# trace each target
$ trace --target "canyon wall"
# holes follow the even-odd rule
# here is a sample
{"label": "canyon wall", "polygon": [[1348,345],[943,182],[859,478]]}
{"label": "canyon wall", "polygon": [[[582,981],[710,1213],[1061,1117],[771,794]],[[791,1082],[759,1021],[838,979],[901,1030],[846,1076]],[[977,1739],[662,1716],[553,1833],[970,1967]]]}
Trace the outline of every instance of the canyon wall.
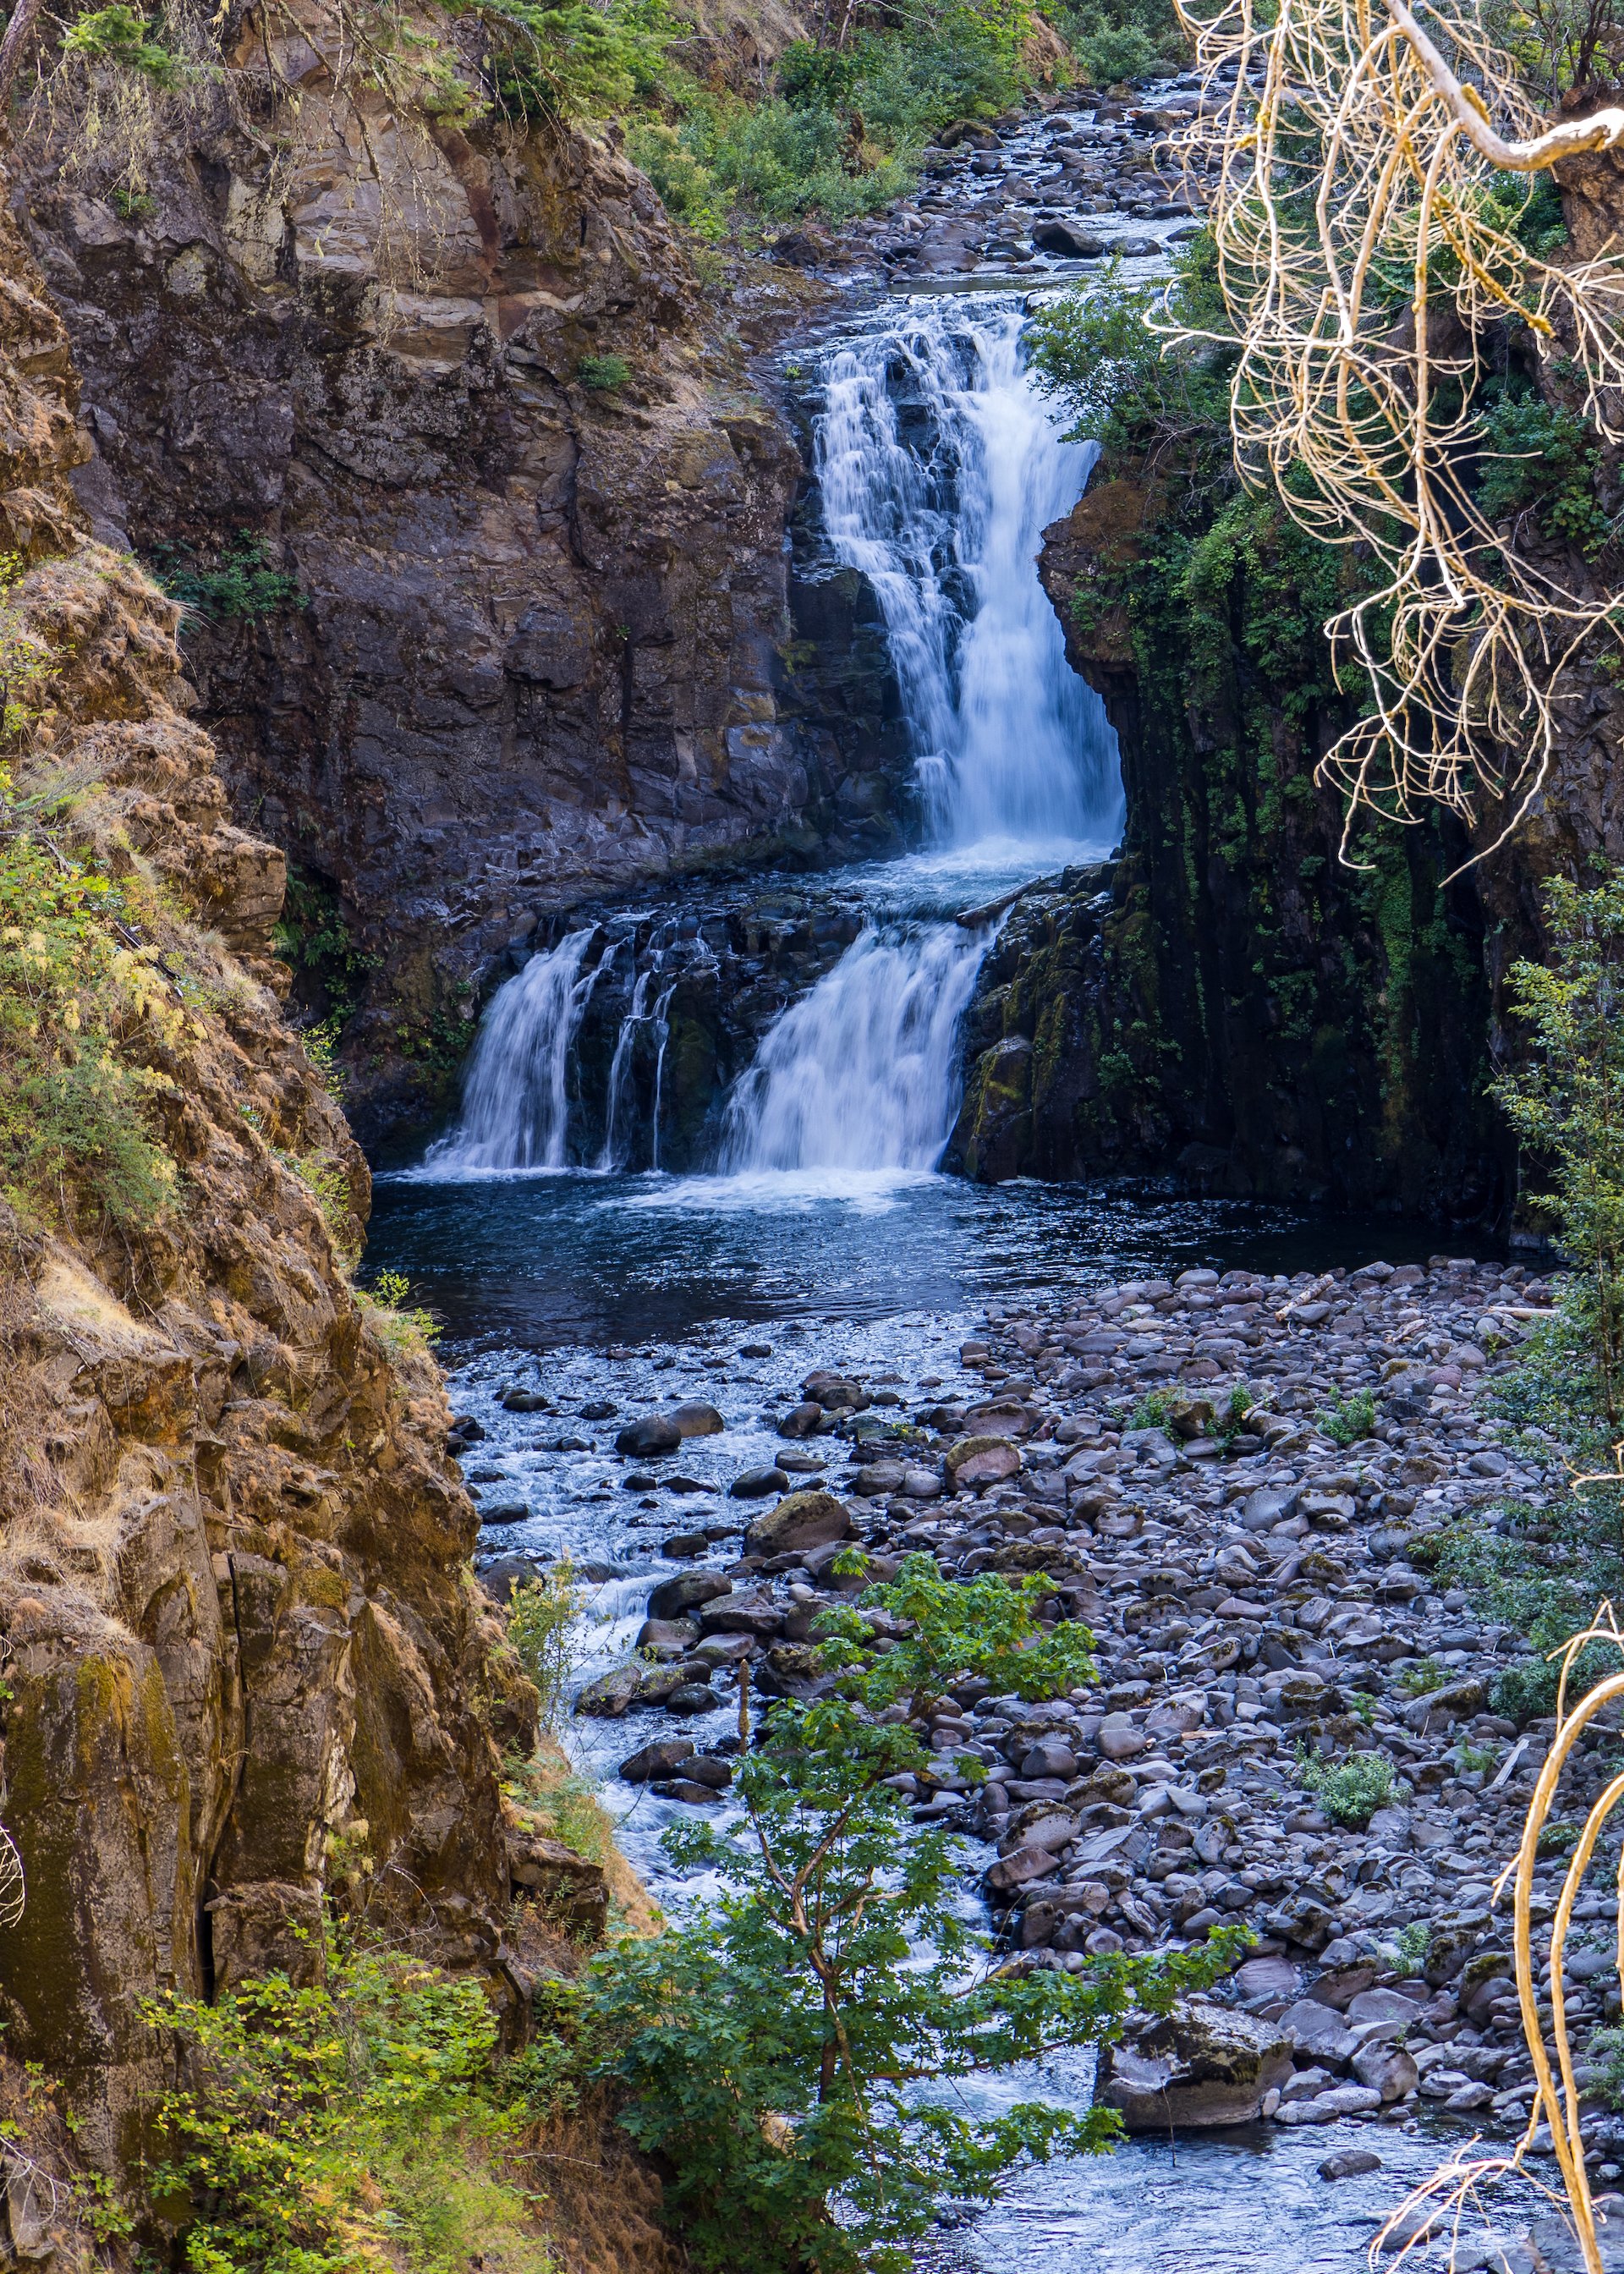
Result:
{"label": "canyon wall", "polygon": [[[478,19],[424,15],[416,64],[373,67],[337,0],[235,17],[225,70],[156,109],[154,143],[135,156],[65,132],[45,104],[24,139],[19,200],[81,365],[97,456],[77,479],[101,534],[205,593],[185,637],[203,724],[214,734],[237,818],[282,847],[295,866],[286,945],[304,1013],[342,1027],[352,1115],[369,1139],[447,1094],[485,983],[549,909],[711,864],[880,849],[896,836],[873,738],[810,730],[784,682],[791,644],[785,529],[803,466],[793,433],[751,384],[748,351],[819,293],[793,270],[747,262],[727,294],[703,284],[646,180],[604,139],[494,104],[490,35]],[[712,35],[720,54],[743,34],[724,21]],[[468,99],[448,109],[447,73]]]}
{"label": "canyon wall", "polygon": [[1492,1070],[1495,976],[1507,956],[1478,873],[1445,882],[1470,848],[1448,822],[1360,832],[1352,869],[1340,863],[1341,803],[1314,782],[1314,765],[1350,714],[1332,679],[1320,625],[1333,608],[1337,556],[1315,550],[1264,507],[1239,501],[1216,534],[1209,505],[1144,465],[1095,481],[1070,516],[1047,531],[1041,567],[1076,667],[1102,696],[1120,744],[1128,816],[1119,860],[1024,899],[1000,935],[968,1019],[968,1080],[952,1157],[977,1177],[1175,1174],[1195,1189],[1234,1196],[1401,1208],[1466,1221],[1494,1215],[1505,1201],[1508,1161],[1484,1089]]}
{"label": "canyon wall", "polygon": [[[363,1907],[385,1931],[446,1965],[477,1969],[516,2026],[530,1978],[515,1944],[516,1893],[545,1889],[601,1909],[601,1875],[533,1836],[500,1794],[500,1750],[534,1738],[536,1702],[469,1567],[477,1517],[445,1446],[448,1411],[437,1367],[411,1327],[355,1291],[347,1271],[369,1208],[369,1173],[340,1111],[282,1016],[271,944],[285,879],[281,851],[231,824],[208,737],[186,713],[174,606],[131,561],[91,538],[70,487],[86,455],[67,337],[7,217],[0,215],[0,549],[12,555],[0,614],[9,687],[0,1024],[0,1812],[20,1852],[26,1901],[0,1926],[0,2012],[6,2063],[32,2062],[75,2127],[73,2156],[117,2178],[144,2151],[173,2052],[143,2002],[167,1989],[204,1996],[272,1965],[319,1966],[324,1906]],[[115,1201],[124,1155],[149,1163],[145,1192]]]}

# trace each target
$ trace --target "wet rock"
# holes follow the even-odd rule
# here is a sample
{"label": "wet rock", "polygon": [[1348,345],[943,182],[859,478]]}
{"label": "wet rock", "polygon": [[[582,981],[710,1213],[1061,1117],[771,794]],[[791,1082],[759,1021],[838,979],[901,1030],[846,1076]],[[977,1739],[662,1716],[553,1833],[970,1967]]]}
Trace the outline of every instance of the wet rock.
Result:
{"label": "wet rock", "polygon": [[1259,2116],[1266,2095],[1283,2084],[1291,2068],[1290,2047],[1273,2025],[1204,2000],[1191,1999],[1155,2021],[1132,2043],[1109,2047],[1102,2059],[1099,2097],[1104,2105],[1118,2109],[1129,2133],[1213,2127],[1251,2121]]}
{"label": "wet rock", "polygon": [[1327,2123],[1349,2117],[1372,2114],[1382,2105],[1380,2092],[1359,2085],[1339,2085],[1324,2091],[1309,2099],[1282,2105],[1276,2112],[1276,2120],[1285,2125],[1297,2125]]}
{"label": "wet rock", "polygon": [[1381,2158],[1372,2150],[1362,2149],[1344,2149],[1337,2151],[1325,2158],[1317,2167],[1319,2177],[1332,2182],[1365,2174],[1381,2168]]}
{"label": "wet rock", "polygon": [[981,1402],[969,1407],[963,1416],[963,1425],[972,1436],[1013,1440],[1029,1437],[1038,1427],[1039,1418],[1030,1406],[1015,1400],[1002,1399]]}
{"label": "wet rock", "polygon": [[667,1711],[682,1716],[692,1716],[715,1711],[725,1702],[707,1683],[683,1682],[664,1700]]}
{"label": "wet rock", "polygon": [[1019,1449],[1006,1438],[992,1436],[972,1436],[957,1442],[945,1455],[944,1465],[950,1480],[956,1488],[971,1488],[1005,1480],[1020,1472],[1023,1464]]}
{"label": "wet rock", "polygon": [[635,1646],[641,1652],[652,1652],[658,1655],[679,1657],[687,1655],[699,1640],[700,1630],[696,1621],[680,1617],[664,1619],[646,1619],[638,1631]]}
{"label": "wet rock", "polygon": [[779,1417],[776,1424],[777,1434],[791,1441],[802,1439],[815,1433],[823,1419],[823,1408],[814,1401],[808,1401],[793,1407]]}
{"label": "wet rock", "polygon": [[776,1465],[747,1470],[735,1478],[729,1488],[731,1496],[742,1499],[758,1498],[787,1492],[791,1479],[785,1470]]}
{"label": "wet rock", "polygon": [[1034,223],[1031,240],[1037,250],[1071,258],[1089,259],[1101,257],[1108,250],[1104,239],[1075,223],[1064,220],[1052,219]]}
{"label": "wet rock", "polygon": [[656,1741],[640,1749],[620,1765],[618,1774],[624,1781],[635,1783],[672,1776],[695,1751],[693,1740],[675,1737]]}
{"label": "wet rock", "polygon": [[726,1430],[724,1417],[713,1404],[702,1400],[689,1400],[678,1404],[670,1417],[683,1440],[720,1434]]}
{"label": "wet rock", "polygon": [[479,1509],[480,1522],[483,1528],[502,1528],[528,1521],[531,1513],[529,1503],[513,1501],[492,1503]]}
{"label": "wet rock", "polygon": [[585,1685],[578,1697],[576,1711],[583,1714],[602,1718],[622,1718],[638,1695],[643,1677],[638,1667],[616,1668]]}
{"label": "wet rock", "polygon": [[831,1492],[815,1489],[789,1493],[772,1510],[753,1520],[746,1533],[747,1552],[763,1556],[797,1552],[850,1539],[855,1530],[848,1507]]}
{"label": "wet rock", "polygon": [[676,1451],[683,1442],[683,1430],[672,1416],[654,1414],[643,1417],[628,1424],[620,1431],[615,1441],[615,1450],[624,1457],[647,1457]]}
{"label": "wet rock", "polygon": [[659,1584],[650,1595],[648,1608],[650,1618],[664,1621],[679,1618],[682,1614],[731,1593],[733,1582],[723,1575],[711,1571],[682,1572]]}

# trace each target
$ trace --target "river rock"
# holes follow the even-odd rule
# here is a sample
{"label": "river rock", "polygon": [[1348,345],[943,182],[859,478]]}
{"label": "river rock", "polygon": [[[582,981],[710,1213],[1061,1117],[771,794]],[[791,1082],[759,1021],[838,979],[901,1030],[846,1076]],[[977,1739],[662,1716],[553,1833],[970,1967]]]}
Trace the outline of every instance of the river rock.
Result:
{"label": "river rock", "polygon": [[1065,258],[1091,259],[1102,256],[1106,250],[1105,240],[1069,221],[1052,219],[1037,222],[1031,230],[1034,248]]}
{"label": "river rock", "polygon": [[701,1400],[690,1400],[680,1404],[670,1417],[683,1440],[722,1434],[726,1427],[724,1418],[713,1404]]}
{"label": "river rock", "polygon": [[861,1411],[871,1403],[858,1383],[822,1368],[808,1375],[801,1384],[802,1397],[816,1403],[822,1410],[828,1412]]}
{"label": "river rock", "polygon": [[725,1702],[707,1683],[684,1681],[664,1701],[667,1711],[683,1716],[695,1715],[716,1710]]}
{"label": "river rock", "polygon": [[775,1426],[778,1435],[790,1440],[803,1439],[816,1432],[823,1418],[823,1409],[813,1400],[795,1405],[779,1417]]}
{"label": "river rock", "polygon": [[578,1697],[576,1709],[579,1713],[602,1718],[622,1718],[639,1694],[643,1671],[635,1666],[615,1668],[585,1685]]}
{"label": "river rock", "polygon": [[893,1460],[883,1460],[860,1467],[851,1480],[851,1489],[858,1496],[867,1498],[887,1496],[902,1492],[906,1474],[905,1464]]}
{"label": "river rock", "polygon": [[645,1620],[635,1638],[635,1648],[641,1652],[650,1651],[658,1656],[686,1656],[699,1640],[700,1628],[695,1621],[685,1618]]}
{"label": "river rock", "polygon": [[1038,1426],[1038,1414],[1023,1403],[1005,1398],[981,1402],[968,1408],[964,1414],[964,1427],[973,1435],[1013,1440],[1030,1436]]}
{"label": "river rock", "polygon": [[649,1597],[648,1609],[650,1617],[658,1621],[671,1620],[732,1593],[733,1582],[724,1575],[710,1570],[683,1571],[658,1585]]}
{"label": "river rock", "polygon": [[729,1488],[731,1496],[742,1499],[760,1498],[789,1491],[790,1475],[782,1468],[775,1466],[748,1469],[735,1478]]}
{"label": "river rock", "polygon": [[700,1626],[703,1636],[733,1634],[763,1638],[777,1634],[783,1626],[786,1612],[784,1605],[763,1596],[734,1593],[708,1605],[700,1612]]}
{"label": "river rock", "polygon": [[1361,2149],[1347,2149],[1336,2151],[1323,2160],[1317,2167],[1319,2177],[1332,2182],[1365,2174],[1381,2168],[1381,2158],[1372,2150]]}
{"label": "river rock", "polygon": [[944,1464],[950,1480],[956,1488],[971,1488],[1006,1480],[1020,1472],[1023,1464],[1019,1449],[1007,1438],[988,1435],[965,1437],[954,1443],[947,1452]]}
{"label": "river rock", "polygon": [[745,1545],[749,1555],[767,1555],[797,1552],[851,1538],[855,1529],[847,1506],[829,1491],[812,1489],[787,1494],[772,1510],[756,1518],[747,1530]]}
{"label": "river rock", "polygon": [[635,1783],[672,1776],[695,1750],[692,1739],[673,1737],[656,1741],[640,1749],[620,1765],[618,1774],[624,1781]]}
{"label": "river rock", "polygon": [[512,1555],[497,1556],[481,1567],[478,1575],[481,1585],[494,1600],[502,1603],[511,1602],[514,1595],[525,1587],[539,1583],[545,1575],[540,1566],[526,1558]]}
{"label": "river rock", "polygon": [[1105,1715],[1101,1722],[1095,1741],[1100,1754],[1108,1761],[1119,1762],[1136,1758],[1147,1751],[1148,1740],[1126,1713],[1114,1713]]}
{"label": "river rock", "polygon": [[648,1457],[675,1451],[682,1442],[683,1432],[676,1420],[669,1415],[654,1414],[643,1417],[627,1425],[618,1434],[615,1442],[615,1451],[626,1457]]}
{"label": "river rock", "polygon": [[1276,2112],[1276,2120],[1286,2126],[1327,2123],[1348,2117],[1373,2114],[1383,2104],[1379,2091],[1358,2085],[1339,2085],[1321,2092],[1310,2098],[1282,2105]]}
{"label": "river rock", "polygon": [[1190,1999],[1154,2022],[1132,2044],[1109,2046],[1102,2056],[1099,2099],[1119,2111],[1129,2133],[1213,2127],[1252,2121],[1259,2115],[1265,2096],[1282,2085],[1292,2068],[1290,2048],[1274,2025],[1204,2000]]}
{"label": "river rock", "polygon": [[1417,2089],[1419,2073],[1415,2059],[1403,2048],[1377,2041],[1360,2045],[1349,2063],[1353,2075],[1360,2084],[1378,2091],[1383,2104],[1402,2098]]}

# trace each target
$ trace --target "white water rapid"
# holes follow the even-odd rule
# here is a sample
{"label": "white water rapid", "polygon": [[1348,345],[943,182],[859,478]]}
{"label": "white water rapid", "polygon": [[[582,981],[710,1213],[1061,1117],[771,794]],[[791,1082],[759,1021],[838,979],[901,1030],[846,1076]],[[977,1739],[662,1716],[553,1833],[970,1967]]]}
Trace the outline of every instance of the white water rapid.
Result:
{"label": "white water rapid", "polygon": [[1042,530],[1076,505],[1098,454],[1096,444],[1069,443],[1026,373],[1023,304],[1013,298],[964,296],[921,301],[834,352],[825,370],[825,406],[815,426],[815,455],[826,532],[836,556],[869,579],[880,604],[914,743],[920,786],[935,841],[960,847],[996,840],[1098,858],[1113,842],[1123,806],[1115,741],[1099,698],[1068,666],[1060,624],[1036,574]]}
{"label": "white water rapid", "polygon": [[552,951],[538,954],[498,991],[482,1023],[466,1077],[461,1119],[455,1132],[431,1148],[424,1165],[439,1174],[565,1168],[567,1163],[568,1052],[594,986],[608,958],[583,975],[581,966],[595,930],[590,926],[570,933]]}
{"label": "white water rapid", "polygon": [[[1076,504],[1094,459],[1094,446],[1067,442],[1026,373],[1023,301],[1004,295],[940,297],[896,305],[826,355],[814,448],[825,531],[837,558],[866,576],[877,597],[911,733],[929,847],[876,880],[873,916],[839,963],[773,1025],[726,1109],[720,1168],[738,1177],[930,1171],[941,1159],[959,1107],[958,1028],[995,930],[898,915],[929,886],[936,908],[986,900],[1005,885],[1108,851],[1122,817],[1116,745],[1100,700],[1072,671],[1035,565],[1044,528]],[[504,985],[487,1013],[472,1059],[459,1128],[428,1155],[430,1174],[560,1168],[568,1164],[568,1055],[593,985],[610,958],[583,970],[590,931],[578,931]],[[670,982],[639,973],[610,1067],[599,1171],[620,1168],[633,1050],[641,1032],[656,1040],[652,1164],[658,1167]]]}
{"label": "white water rapid", "polygon": [[739,1171],[934,1170],[949,1134],[957,1092],[957,1030],[986,952],[987,937],[951,922],[908,930],[866,929],[826,977],[779,1018],[729,1103],[722,1166]]}

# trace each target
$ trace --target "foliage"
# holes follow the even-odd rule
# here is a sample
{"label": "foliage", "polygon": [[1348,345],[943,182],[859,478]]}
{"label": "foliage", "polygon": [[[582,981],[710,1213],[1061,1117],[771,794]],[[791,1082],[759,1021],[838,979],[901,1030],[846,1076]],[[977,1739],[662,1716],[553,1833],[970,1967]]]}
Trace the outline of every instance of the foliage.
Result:
{"label": "foliage", "polygon": [[718,1874],[726,1890],[706,1919],[597,1962],[590,1994],[602,2068],[627,2095],[621,2121],[642,2147],[667,2157],[675,2174],[670,2196],[695,2263],[733,2274],[842,2274],[859,2266],[902,2269],[944,2193],[985,2201],[1018,2157],[1095,2149],[1114,2135],[1116,2118],[1031,2101],[978,2121],[963,2084],[1060,2045],[1097,2041],[1116,2028],[1131,2000],[1162,2010],[1181,1989],[1207,1984],[1233,1962],[1237,1936],[1197,1954],[1095,1962],[1085,1975],[996,1967],[958,1914],[959,1862],[946,1834],[909,1832],[906,1803],[883,1781],[923,1758],[906,1730],[874,1722],[850,1699],[778,1706],[762,1749],[741,1763],[736,1786],[748,1815],[748,1837],[736,1841],[708,1823],[681,1826],[665,1836],[675,1861]]}
{"label": "foliage", "polygon": [[[988,1679],[997,1691],[1032,1700],[1066,1692],[1092,1676],[1094,1637],[1086,1628],[1067,1622],[1046,1631],[1037,1622],[1037,1608],[1054,1591],[1053,1580],[1031,1573],[1012,1583],[1002,1575],[986,1571],[963,1582],[944,1576],[930,1554],[916,1553],[903,1556],[893,1579],[867,1589],[857,1606],[838,1606],[819,1615],[823,1663],[849,1678],[866,1708],[877,1713],[905,1701],[911,1715],[925,1713],[954,1679],[965,1674]],[[873,1632],[866,1615],[873,1610],[905,1625],[883,1654],[872,1655]],[[837,1573],[862,1569],[861,1550],[845,1550],[835,1561]]]}
{"label": "foliage", "polygon": [[891,20],[875,22],[843,42],[792,41],[780,59],[774,93],[756,102],[668,81],[679,121],[650,118],[636,124],[628,138],[628,153],[650,175],[673,217],[712,239],[723,234],[735,208],[745,220],[783,223],[813,213],[834,222],[882,208],[911,186],[920,154],[931,136],[952,120],[998,115],[1018,102],[1027,81],[1024,53],[1032,19],[1026,0],[914,0]]}
{"label": "foliage", "polygon": [[1138,1400],[1132,1412],[1128,1426],[1132,1429],[1164,1428],[1169,1425],[1176,1394],[1165,1388],[1146,1391]]}
{"label": "foliage", "polygon": [[1334,1822],[1347,1828],[1365,1829],[1376,1810],[1388,1803],[1395,1788],[1395,1765],[1386,1753],[1369,1751],[1356,1752],[1333,1765],[1301,1751],[1297,1757],[1298,1781]]}
{"label": "foliage", "polygon": [[1232,1387],[1226,1401],[1214,1418],[1212,1433],[1228,1450],[1242,1433],[1246,1418],[1254,1409],[1257,1400],[1248,1384],[1237,1383]]}
{"label": "foliage", "polygon": [[561,4],[540,5],[534,0],[478,0],[477,11],[491,36],[491,68],[499,107],[514,119],[532,123],[567,117],[601,118],[651,103],[660,93],[667,51],[680,27],[665,0],[561,0]]}
{"label": "foliage", "polygon": [[1613,537],[1613,523],[1597,500],[1603,456],[1592,431],[1569,410],[1550,406],[1531,392],[1507,392],[1485,412],[1482,424],[1485,456],[1477,487],[1477,504],[1490,522],[1513,522],[1530,510],[1549,535],[1575,544],[1587,559],[1594,560]]}
{"label": "foliage", "polygon": [[410,1282],[402,1273],[386,1270],[378,1274],[370,1291],[358,1291],[373,1326],[388,1347],[398,1353],[416,1352],[432,1346],[443,1329],[426,1307],[411,1303]]}
{"label": "foliage", "polygon": [[166,91],[177,84],[184,68],[180,56],[152,37],[150,19],[123,0],[113,0],[115,4],[79,15],[63,35],[63,52],[91,63],[114,65],[137,73]]}
{"label": "foliage", "polygon": [[1400,1930],[1394,1941],[1402,1971],[1411,1976],[1423,1971],[1426,1956],[1431,1945],[1432,1931],[1429,1921],[1411,1921]]}
{"label": "foliage", "polygon": [[545,1574],[515,1591],[508,1613],[508,1639],[540,1699],[540,1720],[544,1728],[556,1728],[567,1711],[568,1686],[581,1656],[579,1622],[583,1600],[570,1559],[565,1555]]}
{"label": "foliage", "polygon": [[274,566],[266,538],[243,529],[236,544],[223,551],[213,567],[203,567],[172,546],[161,549],[154,569],[155,579],[169,597],[192,612],[215,621],[259,620],[288,606],[302,606],[304,599],[296,578]]}
{"label": "foliage", "polygon": [[576,364],[576,378],[589,391],[612,393],[625,386],[632,376],[631,365],[624,357],[617,353],[583,354]]}
{"label": "foliage", "polygon": [[324,1982],[301,1988],[280,1973],[224,1992],[212,2007],[172,1993],[147,2005],[148,2021],[175,2031],[185,2083],[165,2096],[159,2115],[169,2142],[168,2162],[154,2174],[155,2195],[191,2200],[183,2250],[193,2274],[378,2274],[402,2264],[415,2274],[463,2274],[471,2259],[500,2274],[545,2274],[553,2261],[528,2224],[529,2200],[507,2172],[524,2112],[501,2101],[492,2078],[498,2022],[477,1979],[453,1979],[411,1958],[336,1932],[328,1939]]}
{"label": "foliage", "polygon": [[1624,2027],[1615,2025],[1598,2030],[1590,2039],[1587,2052],[1593,2069],[1598,2072],[1587,2089],[1614,2112],[1624,2110]]}
{"label": "foliage", "polygon": [[[329,1053],[361,1006],[380,958],[356,946],[336,885],[327,877],[297,868],[290,868],[281,919],[274,934],[276,953],[295,970],[297,994],[317,1029],[329,1035]],[[307,1052],[311,1029],[305,1028]]]}
{"label": "foliage", "polygon": [[15,1206],[45,1210],[72,1225],[86,1198],[112,1224],[131,1231],[158,1221],[174,1207],[177,1171],[154,1131],[154,1108],[165,1084],[139,1059],[145,1043],[177,1040],[184,1020],[153,946],[140,944],[124,923],[120,887],[57,842],[49,809],[18,797],[7,771],[0,765],[0,1188]]}
{"label": "foliage", "polygon": [[[997,1965],[959,1913],[957,1843],[940,1828],[914,1828],[898,1781],[923,1768],[927,1755],[900,1710],[929,1703],[950,1669],[973,1669],[1034,1698],[1075,1682],[1084,1655],[1076,1643],[1034,1628],[1030,1606],[1047,1584],[985,1575],[961,1586],[943,1578],[930,1557],[908,1556],[893,1581],[822,1617],[825,1661],[839,1678],[833,1696],[777,1705],[757,1748],[739,1759],[733,1788],[748,1817],[741,1833],[706,1822],[673,1827],[664,1842],[678,1864],[716,1875],[723,1892],[706,1913],[653,1942],[621,1945],[596,1962],[578,2017],[598,2074],[616,2081],[627,2129],[673,2171],[668,2195],[695,2264],[731,2274],[845,2274],[860,2266],[901,2269],[944,2195],[988,2200],[1016,2159],[1101,2146],[1116,2128],[1108,2112],[1077,2114],[1036,2101],[979,2116],[964,2085],[1060,2045],[1097,2041],[1114,2031],[1132,2000],[1162,2011],[1181,1989],[1208,1984],[1230,1964],[1241,1938],[1220,1935],[1200,1954],[1101,1960],[1078,1974]],[[876,1649],[863,1611],[884,1617],[886,1646]]]}
{"label": "foliage", "polygon": [[1112,260],[1091,283],[1053,298],[1035,315],[1027,335],[1031,368],[1041,390],[1056,397],[1071,423],[1071,439],[1098,439],[1109,458],[1131,453],[1173,451],[1185,459],[1193,452],[1228,478],[1229,379],[1235,358],[1230,350],[1171,341],[1152,332],[1145,320],[1159,306],[1192,331],[1221,332],[1227,324],[1212,239],[1204,229],[1172,252],[1172,279],[1165,285],[1124,283],[1120,260]]}
{"label": "foliage", "polygon": [[1536,1205],[1550,1213],[1561,1251],[1576,1269],[1568,1303],[1588,1341],[1596,1378],[1595,1404],[1613,1426],[1624,1410],[1624,877],[1609,868],[1592,889],[1557,877],[1546,885],[1545,915],[1550,940],[1549,964],[1517,961],[1510,975],[1510,998],[1527,1039],[1527,1058],[1493,1086],[1521,1141],[1548,1164],[1554,1189],[1536,1197]]}
{"label": "foliage", "polygon": [[1378,1419],[1374,1392],[1366,1387],[1349,1395],[1339,1395],[1332,1405],[1317,1415],[1316,1427],[1334,1442],[1344,1449],[1373,1434]]}
{"label": "foliage", "polygon": [[1429,1653],[1404,1669],[1399,1676],[1399,1686],[1407,1697],[1413,1699],[1431,1694],[1447,1684],[1449,1678],[1447,1671]]}
{"label": "foliage", "polygon": [[281,1164],[301,1180],[316,1199],[339,1265],[346,1273],[354,1270],[361,1254],[363,1229],[355,1214],[349,1178],[342,1162],[323,1149],[300,1155],[279,1147],[271,1148]]}
{"label": "foliage", "polygon": [[1049,12],[1070,45],[1087,81],[1099,87],[1139,79],[1184,60],[1186,43],[1169,0],[1061,0]]}

